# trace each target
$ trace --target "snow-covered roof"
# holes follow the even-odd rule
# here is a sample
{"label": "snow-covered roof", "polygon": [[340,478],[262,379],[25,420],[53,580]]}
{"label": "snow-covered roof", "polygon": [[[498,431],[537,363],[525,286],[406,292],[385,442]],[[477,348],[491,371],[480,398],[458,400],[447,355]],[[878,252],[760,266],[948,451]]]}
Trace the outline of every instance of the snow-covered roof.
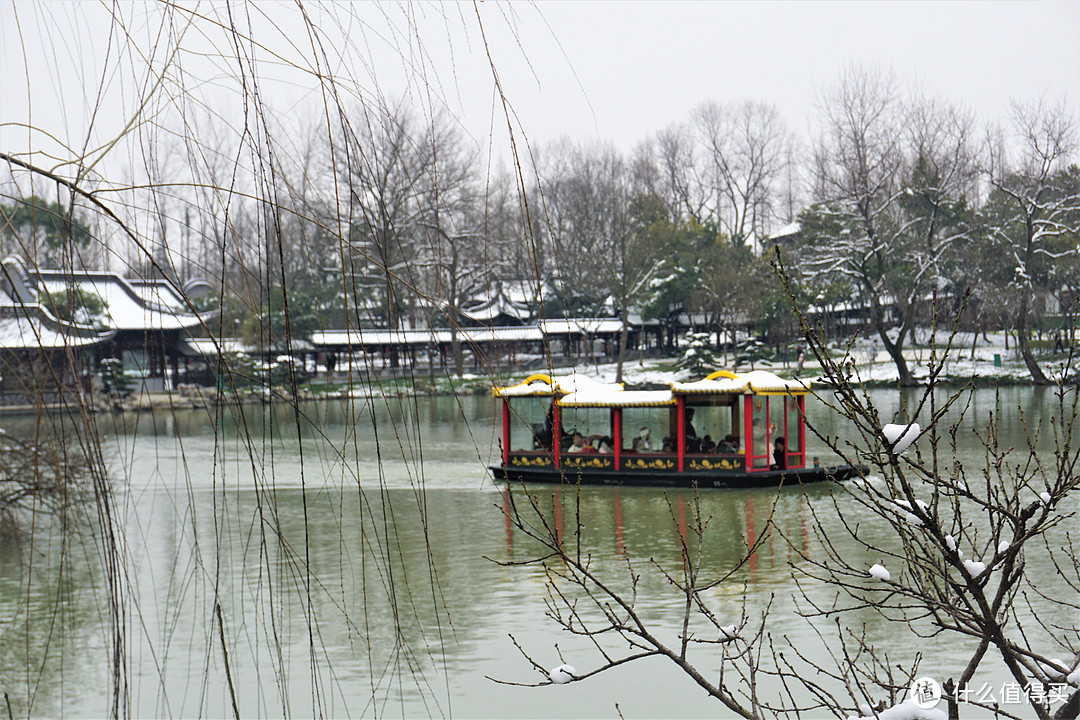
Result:
{"label": "snow-covered roof", "polygon": [[568,334],[612,334],[620,332],[622,328],[622,323],[620,319],[592,318],[570,318],[568,319],[561,319],[541,320],[539,324],[540,329],[545,335]]}
{"label": "snow-covered roof", "polygon": [[245,353],[252,354],[256,353],[255,349],[243,341],[237,338],[196,338],[184,337],[179,344],[179,349],[183,355],[191,357],[215,357],[220,354],[239,353]]}
{"label": "snow-covered roof", "polygon": [[184,311],[182,307],[172,306],[147,299],[129,283],[118,275],[107,273],[91,273],[52,271],[37,271],[38,284],[41,289],[51,293],[63,292],[73,287],[98,296],[106,307],[106,324],[118,330],[174,330],[194,328],[199,325],[198,317]]}
{"label": "snow-covered roof", "polygon": [[533,375],[517,385],[494,388],[494,396],[499,397],[559,396],[559,406],[587,407],[636,407],[669,405],[675,403],[678,395],[705,394],[804,394],[810,391],[810,382],[801,380],[785,380],[770,372],[759,370],[740,374],[718,371],[701,380],[690,382],[671,381],[671,390],[647,391],[626,391],[621,383],[601,383],[588,376],[576,373],[564,376]]}
{"label": "snow-covered roof", "polygon": [[105,341],[115,335],[115,331],[100,333],[89,327],[59,321],[39,305],[18,306],[9,304],[0,308],[0,349],[9,350],[36,349],[52,349],[93,346]]}
{"label": "snow-covered roof", "polygon": [[128,282],[144,302],[179,309],[187,308],[187,304],[170,282],[163,280],[129,280]]}
{"label": "snow-covered roof", "polygon": [[784,226],[768,236],[765,240],[769,240],[786,237],[794,235],[801,231],[801,224],[797,221],[796,221]]}
{"label": "snow-covered roof", "polygon": [[762,394],[804,394],[810,391],[810,382],[797,379],[786,380],[768,371],[759,370],[738,374],[723,371],[718,371],[701,380],[686,383],[675,381],[671,383],[672,391],[676,394],[749,393]]}
{"label": "snow-covered roof", "polygon": [[[315,346],[403,345],[437,343],[448,343],[452,341],[452,332],[448,329],[413,329],[407,330],[361,329],[312,332],[311,343]],[[530,341],[542,341],[543,337],[539,329],[535,327],[495,327],[459,328],[456,333],[457,339],[462,342],[486,343],[495,342]]]}
{"label": "snow-covered roof", "polygon": [[571,393],[555,401],[561,407],[645,407],[662,406],[675,404],[676,398],[670,390],[645,391],[626,391],[621,389],[615,390],[588,390]]}
{"label": "snow-covered roof", "polygon": [[530,318],[530,303],[518,300],[500,283],[496,283],[495,287],[488,292],[477,295],[470,306],[462,309],[461,314],[477,322],[489,322],[502,315],[508,316],[524,322]]}
{"label": "snow-covered roof", "polygon": [[542,374],[535,374],[518,384],[511,386],[493,388],[494,395],[498,397],[514,397],[568,395],[582,393],[595,395],[608,394],[623,392],[623,385],[619,383],[601,383],[583,374],[573,373],[565,376],[550,376]]}

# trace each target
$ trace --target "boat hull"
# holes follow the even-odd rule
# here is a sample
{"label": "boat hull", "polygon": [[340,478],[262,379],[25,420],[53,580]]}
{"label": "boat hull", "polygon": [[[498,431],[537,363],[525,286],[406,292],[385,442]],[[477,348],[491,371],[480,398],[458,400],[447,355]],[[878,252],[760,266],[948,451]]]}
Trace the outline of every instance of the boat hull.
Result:
{"label": "boat hull", "polygon": [[843,481],[856,475],[856,468],[849,465],[826,466],[781,470],[760,471],[751,473],[735,471],[694,471],[674,472],[573,468],[556,469],[509,466],[490,466],[496,481],[528,483],[666,487],[691,488],[746,488],[786,486],[828,481]]}

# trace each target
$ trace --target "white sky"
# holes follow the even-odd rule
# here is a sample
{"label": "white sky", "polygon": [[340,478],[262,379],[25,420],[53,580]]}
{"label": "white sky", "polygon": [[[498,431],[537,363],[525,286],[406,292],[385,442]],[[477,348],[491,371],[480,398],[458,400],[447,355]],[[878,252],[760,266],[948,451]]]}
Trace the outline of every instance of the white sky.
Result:
{"label": "white sky", "polygon": [[625,145],[687,116],[691,108],[704,101],[762,100],[778,105],[795,131],[806,134],[819,90],[835,81],[846,64],[857,63],[890,68],[902,79],[972,109],[981,119],[1004,118],[1010,97],[1031,100],[1042,91],[1053,98],[1066,93],[1074,108],[1080,86],[1080,2],[820,2],[544,3],[540,7],[562,45],[588,95],[574,88],[564,64],[555,64],[543,91],[552,105],[546,118],[538,111],[533,122],[538,134],[594,132]]}
{"label": "white sky", "polygon": [[[1010,2],[552,2],[501,4],[490,0],[477,4],[356,4],[309,8],[335,46],[327,54],[339,74],[347,74],[368,92],[376,88],[389,97],[430,84],[445,96],[449,106],[478,140],[505,123],[493,109],[492,81],[475,21],[479,11],[502,83],[532,144],[565,135],[578,141],[601,137],[628,151],[644,137],[688,116],[691,109],[704,101],[762,100],[778,106],[793,130],[805,137],[812,131],[816,97],[850,62],[892,69],[902,80],[971,109],[982,122],[1005,119],[1009,99],[1064,98],[1075,111],[1080,90],[1080,4],[1074,0]],[[122,63],[103,59],[117,47],[108,35],[110,3],[0,0],[0,150],[19,153],[50,147],[49,134],[74,147],[105,142],[120,132],[152,77],[127,48]],[[231,79],[237,61],[193,54],[229,50],[203,23],[183,37],[185,86],[230,117],[240,109]],[[292,59],[309,58],[307,36],[292,3],[264,3],[233,10],[258,27],[259,55],[267,60],[276,51]],[[265,96],[283,116],[301,122],[315,116],[321,104],[308,76],[269,63],[260,67]],[[119,5],[143,56],[163,57],[166,44],[156,37],[162,5],[138,3]],[[205,17],[227,20],[224,4],[185,3]],[[405,19],[411,17],[428,57],[417,63],[418,47]],[[166,105],[157,119],[167,126],[177,123]],[[102,95],[93,130],[88,131],[95,98]],[[21,125],[30,123],[44,132],[28,133]],[[411,73],[401,58],[411,58]]]}

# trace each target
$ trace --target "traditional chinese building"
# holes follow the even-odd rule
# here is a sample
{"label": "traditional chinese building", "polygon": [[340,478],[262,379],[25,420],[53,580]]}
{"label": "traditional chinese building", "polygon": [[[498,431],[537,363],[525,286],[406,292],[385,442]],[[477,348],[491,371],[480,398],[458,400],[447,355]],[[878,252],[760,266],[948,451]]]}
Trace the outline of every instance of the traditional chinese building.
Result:
{"label": "traditional chinese building", "polygon": [[152,391],[170,389],[179,375],[182,341],[201,326],[198,316],[186,309],[180,295],[166,283],[158,281],[129,281],[114,273],[29,268],[18,258],[10,257],[3,262],[3,275],[9,306],[21,310],[25,317],[51,317],[55,323],[55,307],[60,297],[71,297],[77,293],[82,298],[93,298],[93,308],[86,307],[87,314],[99,310],[93,317],[79,318],[79,324],[96,327],[99,338],[93,345],[94,370],[106,357],[122,360],[124,370],[142,378],[142,389]]}

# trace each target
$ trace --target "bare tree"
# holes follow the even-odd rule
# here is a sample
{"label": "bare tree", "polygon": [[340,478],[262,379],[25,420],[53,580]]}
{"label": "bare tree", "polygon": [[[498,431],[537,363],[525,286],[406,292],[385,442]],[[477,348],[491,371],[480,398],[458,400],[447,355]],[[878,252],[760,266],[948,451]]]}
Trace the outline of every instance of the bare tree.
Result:
{"label": "bare tree", "polygon": [[748,244],[752,238],[762,238],[776,215],[780,183],[783,179],[792,139],[776,108],[763,103],[746,101],[731,108],[710,102],[701,106],[694,112],[694,124],[701,147],[706,179],[713,189],[716,205],[713,210],[720,230],[736,245]]}
{"label": "bare tree", "polygon": [[1075,259],[1078,252],[1075,238],[1080,229],[1080,189],[1064,170],[1076,152],[1076,129],[1070,114],[1063,104],[1052,106],[1039,102],[1029,106],[1014,104],[1012,114],[1013,141],[1019,146],[1020,158],[1011,164],[996,144],[989,143],[990,162],[987,172],[996,196],[987,201],[992,213],[990,232],[1013,270],[1012,282],[1019,296],[1014,323],[1020,352],[1035,384],[1045,385],[1050,382],[1032,351],[1030,333],[1031,315],[1041,292],[1046,290],[1046,267],[1062,259]]}
{"label": "bare tree", "polygon": [[[844,417],[852,431],[844,438],[818,434],[835,453],[864,469],[865,477],[810,501],[813,534],[825,554],[811,552],[772,523],[728,564],[720,565],[707,557],[717,532],[695,496],[688,510],[669,504],[682,561],[673,567],[630,555],[621,564],[603,563],[583,546],[581,506],[570,498],[566,517],[537,494],[511,489],[504,507],[510,521],[541,548],[523,563],[541,566],[548,577],[548,613],[557,626],[595,650],[595,666],[550,670],[537,661],[534,647],[518,644],[525,658],[542,676],[536,684],[582,680],[649,657],[663,657],[739,717],[831,715],[837,717],[946,717],[942,710],[919,710],[909,695],[919,675],[920,653],[912,648],[943,643],[964,654],[941,685],[950,718],[980,717],[990,712],[1019,717],[978,698],[970,684],[978,670],[1003,668],[1018,687],[1033,689],[1020,699],[1041,720],[1076,718],[1080,709],[1080,640],[1074,627],[1062,627],[1032,612],[1033,598],[1079,610],[1080,576],[1075,539],[1067,524],[1075,517],[1072,500],[1080,488],[1077,395],[1060,388],[1050,429],[1030,426],[1028,447],[1013,449],[997,444],[996,415],[962,421],[972,411],[964,388],[942,400],[934,381],[943,368],[943,353],[931,366],[931,383],[919,392],[899,425],[887,423],[842,365],[826,359],[822,371],[835,393],[821,398]],[[790,564],[800,614],[820,641],[812,651],[792,644],[786,634],[774,631],[772,608],[743,609],[734,618],[728,594],[720,591],[760,545],[783,537],[798,560]],[[668,587],[670,606],[679,608],[677,622],[663,624],[638,612],[639,589],[647,584]],[[986,455],[972,465],[956,459],[955,446],[962,433],[976,433]],[[861,620],[868,611],[908,638],[876,643]],[[1036,438],[1045,431],[1053,434],[1054,450],[1046,455],[1036,448]],[[806,341],[824,355],[815,333],[807,332]],[[1060,703],[1054,708],[1047,699],[1052,687]],[[949,412],[958,413],[961,420],[946,424]],[[781,284],[790,287],[781,268]]]}
{"label": "bare tree", "polygon": [[852,286],[857,297],[869,306],[872,325],[897,368],[900,385],[911,385],[916,382],[903,352],[918,321],[929,317],[927,297],[942,287],[943,265],[949,251],[967,232],[962,191],[970,186],[973,166],[970,148],[970,118],[951,108],[923,100],[906,100],[900,96],[892,76],[853,68],[845,74],[824,101],[826,132],[816,159],[821,190],[827,193],[803,218],[804,229],[815,251],[806,266],[814,277],[844,277]]}
{"label": "bare tree", "polygon": [[[344,223],[350,227],[350,254],[359,265],[361,274],[372,274],[380,287],[381,319],[387,328],[400,327],[405,304],[402,288],[415,239],[414,234],[424,210],[423,205],[433,181],[433,164],[439,153],[427,144],[437,136],[424,126],[406,103],[393,106],[361,104],[354,116],[343,120],[345,140],[337,149],[339,165],[343,168],[349,204]],[[345,272],[357,272],[352,267]]]}
{"label": "bare tree", "polygon": [[696,148],[692,131],[685,124],[675,124],[657,134],[655,142],[661,189],[658,195],[665,200],[671,222],[676,223],[685,218],[703,226],[715,205],[715,190],[711,184],[705,181],[703,166]]}
{"label": "bare tree", "polygon": [[551,145],[538,154],[537,174],[542,202],[540,206],[545,245],[554,264],[552,276],[557,279],[565,310],[572,312],[600,313],[609,295],[608,279],[605,275],[617,236],[626,231],[628,193],[625,166],[622,158],[613,147],[580,147],[563,140]]}

